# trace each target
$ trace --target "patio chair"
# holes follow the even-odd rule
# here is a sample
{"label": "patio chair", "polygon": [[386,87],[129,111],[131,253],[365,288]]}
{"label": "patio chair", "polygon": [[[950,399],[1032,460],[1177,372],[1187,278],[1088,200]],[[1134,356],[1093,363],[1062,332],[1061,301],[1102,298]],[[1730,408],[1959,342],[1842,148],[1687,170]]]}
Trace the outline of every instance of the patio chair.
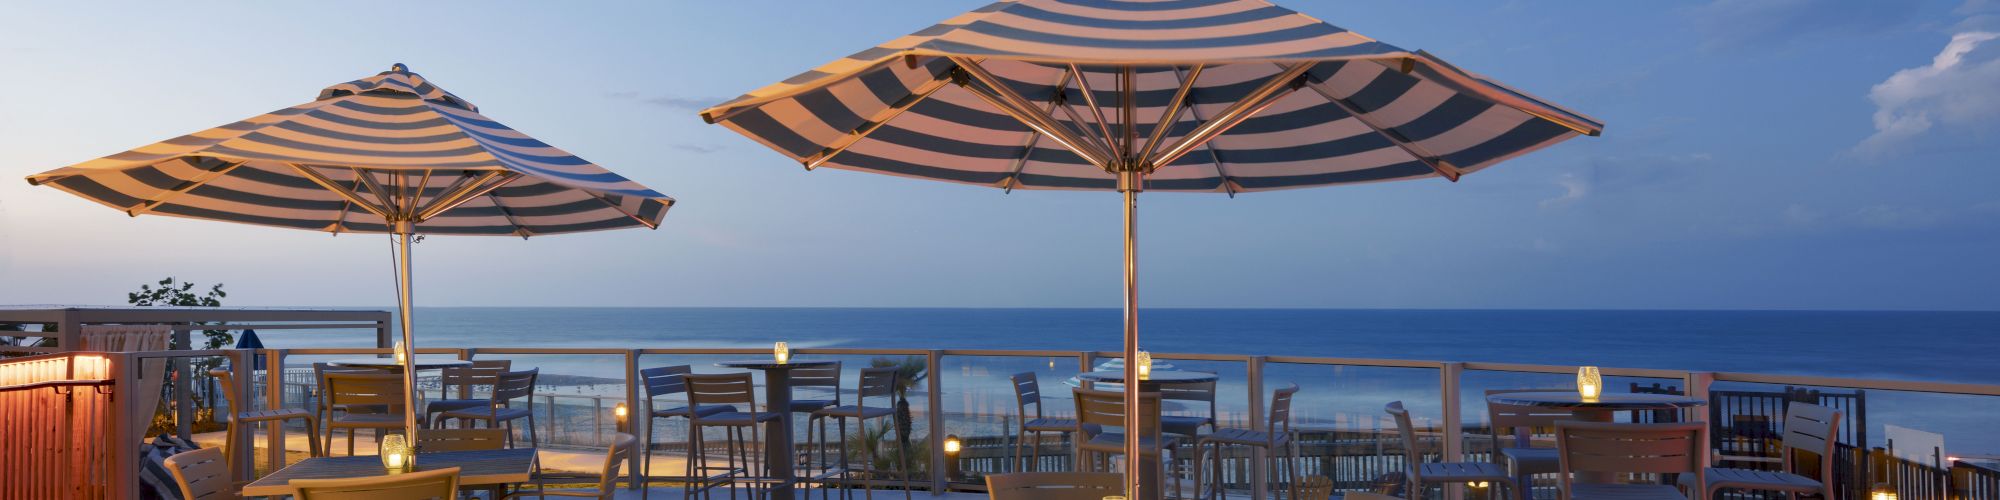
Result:
{"label": "patio chair", "polygon": [[164,460],[164,465],[176,482],[182,499],[195,500],[220,500],[241,498],[235,485],[230,478],[232,468],[227,465],[221,448],[205,448],[176,454]]}
{"label": "patio chair", "polygon": [[[418,453],[434,453],[472,451],[487,451],[505,449],[508,433],[505,429],[487,429],[438,429],[426,430],[418,434],[416,449]],[[486,498],[493,499],[500,498],[506,487],[505,485],[463,487],[462,490],[490,492]]]}
{"label": "patio chair", "polygon": [[[1329,500],[1334,490],[1334,482],[1329,478],[1322,475],[1312,475],[1299,478],[1296,482],[1296,498],[1300,500]],[[1389,500],[1395,498],[1364,492],[1348,492],[1343,495],[1343,500]]]}
{"label": "patio chair", "polygon": [[[318,457],[325,455],[318,439],[319,429],[319,421],[310,410],[302,409],[272,409],[256,410],[248,409],[249,405],[239,405],[234,399],[237,387],[231,371],[223,369],[209,370],[210,375],[219,381],[227,406],[232,410],[225,435],[225,444],[222,448],[230,448],[236,444],[238,433],[243,432],[246,424],[254,434],[255,424],[263,422],[270,422],[274,425],[282,425],[292,420],[298,420],[302,422],[307,433],[310,456]],[[229,470],[234,470],[238,459],[233,452],[228,455]]]}
{"label": "patio chair", "polygon": [[611,500],[616,492],[615,484],[621,472],[625,459],[638,443],[638,439],[632,435],[618,432],[613,439],[613,443],[607,451],[599,476],[594,488],[587,490],[557,490],[535,489],[518,491],[499,498],[510,499],[532,496],[538,498],[550,496],[596,498],[602,500]]}
{"label": "patio chair", "polygon": [[990,500],[1098,500],[1108,496],[1123,495],[1122,475],[1113,473],[1073,472],[1028,472],[987,475],[985,479]]}
{"label": "patio chair", "polygon": [[[707,415],[693,413],[690,419],[691,455],[688,460],[699,462],[692,467],[702,476],[690,479],[694,490],[706,497],[715,486],[730,485],[732,499],[737,491],[732,487],[740,477],[754,485],[773,480],[790,480],[790,478],[762,478],[751,475],[763,471],[758,461],[763,450],[753,448],[753,444],[762,443],[763,424],[781,419],[783,415],[768,408],[759,412],[755,399],[753,377],[748,373],[683,375],[691,405],[696,407],[726,405],[742,409]],[[727,465],[720,474],[709,474],[718,468],[710,466],[703,431],[716,426],[725,430],[724,452]],[[752,492],[753,499],[767,492]]]}
{"label": "patio chair", "polygon": [[[1833,468],[1838,432],[1843,413],[1827,407],[1801,402],[1792,402],[1787,405],[1781,452],[1782,471],[1711,467],[1704,469],[1700,483],[1695,482],[1691,476],[1683,475],[1679,484],[1692,491],[1698,483],[1704,499],[1714,498],[1721,489],[1731,489],[1782,492],[1794,500],[1801,494],[1829,497],[1834,490]],[[1818,466],[1817,480],[1797,474],[1800,451],[1815,455]]]}
{"label": "patio chair", "polygon": [[[1295,462],[1298,456],[1296,444],[1291,435],[1290,418],[1291,403],[1299,388],[1295,383],[1274,391],[1268,413],[1267,426],[1262,430],[1231,428],[1218,429],[1200,439],[1195,446],[1197,451],[1194,490],[1197,496],[1203,495],[1201,465],[1208,446],[1213,447],[1217,498],[1221,498],[1221,476],[1225,468],[1222,453],[1225,446],[1242,446],[1260,449],[1265,453],[1265,470],[1274,473],[1282,466],[1288,478],[1296,478]],[[1297,498],[1300,493],[1298,489],[1299,485],[1294,480],[1288,498]]]}
{"label": "patio chair", "polygon": [[[322,422],[330,421],[335,408],[327,399],[327,389],[326,375],[332,373],[363,373],[380,374],[385,372],[373,369],[336,366],[328,362],[312,363],[314,383],[307,398],[311,401],[312,413]],[[355,414],[376,413],[387,413],[387,407],[369,405],[343,405],[342,410]],[[323,439],[329,441],[332,433],[330,429],[325,429],[326,435]]]}
{"label": "patio chair", "polygon": [[[1038,470],[1042,432],[1058,432],[1064,441],[1069,441],[1078,424],[1075,419],[1045,417],[1043,401],[1035,371],[1016,373],[1009,378],[1015,390],[1019,423],[1011,462],[1019,464],[1016,471]],[[1029,418],[1028,405],[1034,405],[1033,419]],[[1031,443],[1026,439],[1030,433],[1034,435]],[[1031,451],[1023,453],[1024,448]]]}
{"label": "patio chair", "polygon": [[[648,418],[653,420],[682,418],[691,419],[694,413],[709,415],[736,411],[736,407],[725,405],[711,405],[697,407],[686,403],[666,408],[657,408],[655,399],[679,395],[685,399],[687,394],[687,387],[683,376],[692,373],[690,365],[678,365],[642,369],[640,374],[647,396],[645,402]],[[648,432],[643,443],[645,459],[641,461],[640,479],[642,486],[651,483],[650,463],[654,447],[653,433]],[[683,479],[694,477],[694,440],[691,436],[685,441],[687,448]],[[691,488],[691,483],[684,483]],[[684,491],[685,496],[690,491]]]}
{"label": "patio chair", "polygon": [[[486,398],[473,398],[472,393],[476,386],[495,387],[499,374],[511,371],[511,360],[475,360],[468,366],[449,367],[442,369],[439,379],[441,398],[429,401],[425,406],[425,413],[432,427],[442,427],[445,419],[437,418],[439,414],[449,411],[486,406],[491,401]],[[453,388],[457,389],[456,397],[450,394]]]}
{"label": "patio chair", "polygon": [[[1077,463],[1081,469],[1086,454],[1094,454],[1102,458],[1107,470],[1110,456],[1122,456],[1125,452],[1126,432],[1138,432],[1142,455],[1154,455],[1160,458],[1164,475],[1164,466],[1167,462],[1166,451],[1178,447],[1180,439],[1174,436],[1163,435],[1157,419],[1160,407],[1160,395],[1156,392],[1140,392],[1138,413],[1142,416],[1140,429],[1124,429],[1126,412],[1123,392],[1073,389],[1078,418],[1077,437]],[[1140,457],[1127,457],[1128,468],[1135,469]],[[1174,488],[1178,491],[1181,485],[1180,477],[1176,474]],[[1118,428],[1115,432],[1106,428]]]}
{"label": "patio chair", "polygon": [[841,363],[835,362],[829,366],[800,368],[789,371],[790,387],[795,390],[802,388],[822,388],[828,393],[826,398],[806,399],[793,398],[790,403],[789,411],[793,413],[810,413],[820,409],[839,406],[840,400],[839,383],[842,377]]}
{"label": "patio chair", "polygon": [[[1553,430],[1557,421],[1575,420],[1574,413],[1566,410],[1499,403],[1488,400],[1487,407],[1495,460],[1506,466],[1515,485],[1523,490],[1525,497],[1533,497],[1533,476],[1541,474],[1555,474],[1560,472],[1558,450],[1552,447],[1539,448],[1532,446],[1534,434],[1540,429]],[[1486,396],[1520,392],[1541,392],[1549,389],[1503,389],[1485,391]],[[1503,435],[1512,435],[1511,444],[1503,441]]]}
{"label": "patio chair", "polygon": [[1562,421],[1557,423],[1557,444],[1560,458],[1561,500],[1685,500],[1689,497],[1675,486],[1660,484],[1628,484],[1583,482],[1577,473],[1624,474],[1680,474],[1693,477],[1690,484],[1703,484],[1700,448],[1706,430],[1705,423],[1669,423],[1641,424]]}
{"label": "patio chair", "polygon": [[1400,400],[1385,405],[1385,410],[1394,420],[1401,438],[1405,453],[1405,475],[1407,483],[1406,494],[1412,498],[1421,498],[1428,485],[1435,484],[1442,486],[1458,483],[1487,482],[1509,485],[1508,489],[1514,500],[1521,500],[1523,496],[1521,489],[1513,483],[1513,477],[1496,464],[1484,462],[1442,462],[1428,463],[1424,461],[1410,416]]}
{"label": "patio chair", "polygon": [[[508,446],[514,446],[514,420],[527,419],[527,433],[532,447],[539,447],[534,417],[534,397],[539,368],[522,371],[512,371],[499,374],[496,379],[489,400],[480,406],[440,413],[439,418],[459,419],[462,427],[473,421],[481,422],[488,428],[505,427],[508,431]],[[523,400],[521,406],[515,406],[515,399]]]}
{"label": "patio chair", "polygon": [[1189,383],[1163,384],[1158,388],[1162,401],[1178,401],[1200,403],[1207,403],[1207,412],[1203,415],[1161,415],[1160,420],[1162,432],[1182,436],[1190,440],[1196,438],[1201,428],[1207,427],[1211,432],[1215,431],[1217,410],[1215,381]]}
{"label": "patio chair", "polygon": [[[839,432],[835,437],[839,439],[837,467],[810,478],[824,489],[826,481],[839,477],[843,498],[847,498],[851,493],[845,488],[854,469],[849,460],[847,421],[852,418],[865,437],[869,420],[894,416],[894,391],[900,380],[898,369],[892,366],[862,369],[856,389],[856,404],[822,409],[812,412],[808,424],[808,447],[814,450],[816,456],[824,457],[827,443],[826,420],[835,420]],[[873,466],[877,461],[877,446],[869,446],[863,450],[867,460],[860,470],[872,480],[880,474]],[[908,473],[899,474],[907,500],[911,491]],[[865,404],[872,398],[880,398],[884,406],[872,407]],[[810,432],[816,422],[819,432],[817,440],[812,439]],[[872,489],[864,488],[864,497],[872,499]],[[907,461],[907,454],[898,453],[899,457]],[[909,467],[906,461],[901,469],[907,471]]]}
{"label": "patio chair", "polygon": [[[323,422],[328,434],[322,448],[330,450],[332,437],[339,429],[346,429],[348,434],[348,455],[354,455],[355,429],[375,429],[378,440],[387,431],[404,429],[406,424],[400,409],[406,402],[401,375],[390,373],[350,373],[331,372],[325,374],[323,396],[331,417]],[[390,411],[364,413],[358,410],[367,407],[383,407]]]}
{"label": "patio chair", "polygon": [[391,499],[406,500],[455,500],[458,487],[460,468],[452,467],[436,470],[409,472],[387,476],[378,476],[332,479],[296,479],[287,483],[295,489],[295,500],[386,500]]}

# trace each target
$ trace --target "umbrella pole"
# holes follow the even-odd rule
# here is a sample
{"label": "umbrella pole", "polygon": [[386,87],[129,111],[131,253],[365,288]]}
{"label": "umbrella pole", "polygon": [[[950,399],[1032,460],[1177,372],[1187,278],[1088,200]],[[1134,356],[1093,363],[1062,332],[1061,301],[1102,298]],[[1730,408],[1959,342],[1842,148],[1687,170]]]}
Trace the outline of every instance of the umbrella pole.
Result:
{"label": "umbrella pole", "polygon": [[418,424],[417,419],[417,407],[418,397],[415,391],[414,348],[412,329],[412,292],[410,252],[411,236],[413,225],[407,222],[396,222],[394,238],[397,243],[395,257],[398,303],[403,355],[401,370],[406,399],[405,414],[405,432],[408,445],[415,449],[417,445]]}
{"label": "umbrella pole", "polygon": [[1124,280],[1123,385],[1123,397],[1125,412],[1125,458],[1126,472],[1124,488],[1126,499],[1137,499],[1142,487],[1143,476],[1138,467],[1143,457],[1140,445],[1141,415],[1139,400],[1139,369],[1137,361],[1138,339],[1136,272],[1136,200],[1140,190],[1142,175],[1139,171],[1119,171],[1119,189],[1124,199]]}

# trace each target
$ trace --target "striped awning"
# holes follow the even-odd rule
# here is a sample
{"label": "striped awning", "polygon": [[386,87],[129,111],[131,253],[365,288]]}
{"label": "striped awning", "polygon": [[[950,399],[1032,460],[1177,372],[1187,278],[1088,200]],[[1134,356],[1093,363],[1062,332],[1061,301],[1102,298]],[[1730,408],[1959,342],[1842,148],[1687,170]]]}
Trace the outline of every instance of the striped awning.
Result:
{"label": "striped awning", "polygon": [[102,158],[27,177],[30,184],[49,185],[132,214],[158,214],[342,233],[391,233],[390,218],[412,222],[417,233],[527,236],[631,227],[656,227],[675,200],[481,115],[475,106],[399,66],[375,76],[328,87],[314,101]]}
{"label": "striped awning", "polygon": [[[737,131],[806,165],[1018,189],[1114,189],[1118,178],[1108,160],[1162,160],[1144,165],[1146,190],[1229,193],[1442,176],[1451,179],[1572,137],[1600,134],[1602,123],[1455,67],[1422,51],[1408,51],[1259,0],[1022,0],[997,2],[702,111],[703,118]],[[1102,150],[1128,151],[1091,159],[1020,118],[1023,107],[1032,107],[1055,127],[1069,130]],[[1205,132],[1203,124],[1230,114],[1233,106],[1258,106],[1218,135],[1182,140]],[[1023,100],[1011,114],[1001,105],[1011,92]],[[1129,111],[1119,102],[1128,87],[1134,102]],[[1127,120],[1136,125],[1136,134],[1120,130]],[[1159,154],[1185,142],[1189,150]]]}

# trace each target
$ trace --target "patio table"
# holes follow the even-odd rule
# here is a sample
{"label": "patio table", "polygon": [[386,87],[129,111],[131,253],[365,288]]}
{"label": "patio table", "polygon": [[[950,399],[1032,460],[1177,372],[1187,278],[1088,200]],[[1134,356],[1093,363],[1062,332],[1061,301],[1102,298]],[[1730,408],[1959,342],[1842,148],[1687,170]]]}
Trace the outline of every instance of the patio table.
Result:
{"label": "patio table", "polygon": [[821,368],[835,365],[834,361],[820,361],[791,359],[783,363],[770,359],[758,360],[728,361],[716,363],[719,367],[759,370],[765,372],[765,409],[779,415],[778,419],[766,424],[765,432],[766,446],[766,461],[769,477],[781,480],[772,486],[770,493],[772,497],[791,498],[794,493],[794,460],[792,455],[795,449],[791,414],[788,410],[791,404],[791,389],[789,381],[789,371],[800,368]]}
{"label": "patio table", "polygon": [[[359,368],[366,368],[391,371],[400,371],[402,365],[391,358],[351,358],[328,361],[329,365],[342,367]],[[424,359],[420,357],[412,361],[412,365],[419,371],[437,370],[445,368],[471,366],[471,361],[451,359]]]}
{"label": "patio table", "polygon": [[[1706,406],[1707,400],[1680,395],[1660,394],[1611,393],[1599,395],[1595,400],[1585,401],[1577,391],[1549,391],[1545,392],[1518,392],[1490,394],[1487,401],[1500,404],[1568,410],[1580,421],[1591,422],[1613,422],[1617,411],[1642,411],[1677,410]],[[1586,482],[1611,482],[1613,474],[1593,473],[1579,473],[1579,480]],[[1708,465],[1708,458],[1705,453],[1701,460],[1704,467]]]}
{"label": "patio table", "polygon": [[[1168,370],[1154,370],[1138,382],[1142,392],[1157,392],[1161,385],[1210,382],[1218,380],[1218,375],[1214,373],[1190,371]],[[1159,473],[1161,456],[1156,455],[1142,455],[1137,462],[1137,469],[1142,477],[1142,488],[1136,497],[1147,500],[1163,498],[1161,491],[1164,486]],[[1080,373],[1077,378],[1081,380],[1103,383],[1122,383],[1126,380],[1123,370],[1105,370]],[[1150,415],[1146,417],[1157,419],[1159,415]]]}
{"label": "patio table", "polygon": [[[529,482],[536,460],[536,450],[530,447],[499,450],[424,453],[417,455],[417,470],[433,470],[454,467],[461,468],[459,483],[461,487],[493,486]],[[296,479],[323,479],[389,476],[399,473],[388,471],[376,455],[308,458],[272,473],[245,486],[241,492],[244,497],[292,495],[294,491],[289,482]]]}

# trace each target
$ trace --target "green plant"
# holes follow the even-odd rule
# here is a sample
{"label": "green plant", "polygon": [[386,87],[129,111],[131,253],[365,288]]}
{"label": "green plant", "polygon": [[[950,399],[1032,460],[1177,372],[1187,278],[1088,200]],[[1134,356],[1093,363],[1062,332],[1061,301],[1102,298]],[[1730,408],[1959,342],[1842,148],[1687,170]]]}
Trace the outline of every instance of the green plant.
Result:
{"label": "green plant", "polygon": [[[870,465],[870,470],[887,471],[898,471],[907,475],[914,480],[926,475],[930,461],[930,451],[928,446],[902,446],[885,449],[883,446],[893,428],[891,423],[885,422],[879,425],[863,428],[861,432],[848,438],[848,460],[852,463],[867,463],[869,459],[868,449],[876,450],[874,460]],[[924,441],[919,440],[914,444],[923,445]]]}
{"label": "green plant", "polygon": [[870,368],[892,367],[896,369],[898,382],[893,391],[896,399],[894,416],[899,452],[907,452],[912,445],[913,416],[907,398],[907,393],[927,378],[926,359],[919,357],[906,357],[899,360],[891,358],[875,358],[870,361]]}
{"label": "green plant", "polygon": [[[196,293],[197,284],[190,282],[181,282],[170,276],[157,282],[158,287],[142,284],[138,291],[128,293],[128,305],[147,307],[156,306],[181,307],[221,307],[223,298],[228,297],[221,283],[215,284],[204,293]],[[212,408],[214,403],[213,379],[206,372],[221,367],[222,358],[210,357],[194,361],[193,382],[203,389],[203,397],[194,399],[199,414],[204,410]],[[227,330],[203,330],[204,340],[202,349],[220,349],[230,347],[234,342],[234,335]],[[199,424],[202,420],[198,418],[195,423]]]}

